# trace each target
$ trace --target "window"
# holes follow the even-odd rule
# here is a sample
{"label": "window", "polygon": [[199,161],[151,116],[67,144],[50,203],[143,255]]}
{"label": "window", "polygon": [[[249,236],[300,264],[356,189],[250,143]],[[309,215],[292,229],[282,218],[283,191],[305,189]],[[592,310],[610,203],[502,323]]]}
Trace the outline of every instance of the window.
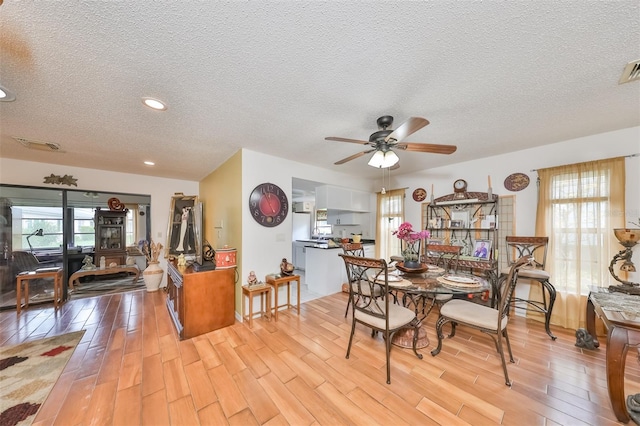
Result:
{"label": "window", "polygon": [[588,294],[590,286],[608,286],[610,277],[608,264],[612,257],[611,253],[616,249],[611,243],[612,228],[616,227],[613,220],[616,215],[612,215],[613,208],[611,201],[613,168],[600,164],[585,163],[582,167],[571,169],[560,168],[548,175],[548,185],[546,189],[549,200],[547,216],[551,222],[547,223],[550,239],[550,255],[553,266],[556,287],[560,290],[579,293],[583,295]]}
{"label": "window", "polygon": [[313,233],[315,235],[332,235],[332,227],[327,221],[327,210],[316,210],[316,219],[314,228]]}
{"label": "window", "polygon": [[95,242],[94,209],[90,208],[74,208],[69,210],[73,213],[73,238],[70,243],[74,246],[89,247],[94,246]]}
{"label": "window", "polygon": [[378,219],[376,248],[380,251],[376,254],[376,258],[382,258],[389,259],[392,255],[401,255],[401,247],[400,240],[396,237],[392,235],[392,231],[397,230],[400,225],[404,220],[404,209],[405,189],[389,190],[385,194],[379,193],[377,197],[377,215]]}
{"label": "window", "polygon": [[[20,217],[21,235],[21,247],[24,249],[36,249],[59,248],[63,245],[63,232],[62,207],[46,207],[22,206],[12,208],[12,214],[14,219]],[[43,229],[42,236],[36,235],[36,233],[39,229]]]}

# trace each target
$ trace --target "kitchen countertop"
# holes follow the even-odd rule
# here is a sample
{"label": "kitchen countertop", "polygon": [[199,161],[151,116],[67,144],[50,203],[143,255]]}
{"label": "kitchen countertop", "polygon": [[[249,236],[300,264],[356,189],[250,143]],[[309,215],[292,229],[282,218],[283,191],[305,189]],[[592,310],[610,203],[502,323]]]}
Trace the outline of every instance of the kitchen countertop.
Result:
{"label": "kitchen countertop", "polygon": [[[331,247],[331,246],[326,247],[318,243],[327,243],[328,240],[316,239],[318,240],[297,240],[297,242],[309,243],[309,245],[305,245],[306,248],[314,248],[323,250],[334,249],[342,249],[341,243],[334,240],[336,246]],[[362,240],[363,245],[370,245],[375,244],[375,240],[367,239]]]}

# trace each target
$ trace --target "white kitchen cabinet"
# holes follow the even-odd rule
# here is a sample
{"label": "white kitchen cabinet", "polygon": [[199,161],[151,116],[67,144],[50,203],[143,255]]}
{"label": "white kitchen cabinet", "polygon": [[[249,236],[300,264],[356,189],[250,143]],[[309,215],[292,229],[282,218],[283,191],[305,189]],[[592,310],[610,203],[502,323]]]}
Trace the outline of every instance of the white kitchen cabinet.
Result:
{"label": "white kitchen cabinet", "polygon": [[371,244],[365,244],[364,246],[363,244],[364,252],[364,256],[370,258],[374,258],[375,256],[375,245]]}
{"label": "white kitchen cabinet", "polygon": [[295,241],[292,244],[292,262],[295,268],[295,269],[304,271],[306,266],[306,249],[305,245],[308,245],[309,243]]}
{"label": "white kitchen cabinet", "polygon": [[294,265],[296,269],[305,271],[306,257],[306,247],[304,246],[297,246],[295,252],[295,260],[296,258]]}
{"label": "white kitchen cabinet", "polygon": [[342,290],[342,285],[346,280],[346,270],[343,259],[337,254],[342,253],[342,249],[325,249],[309,247],[306,253],[306,261],[305,282],[310,292],[325,295],[337,293]]}
{"label": "white kitchen cabinet", "polygon": [[352,207],[351,210],[355,211],[359,211],[366,212],[370,211],[370,199],[371,195],[366,192],[356,191],[352,191],[351,196],[351,203]]}
{"label": "white kitchen cabinet", "polygon": [[366,192],[353,190],[346,188],[328,185],[315,188],[316,196],[316,209],[338,210],[360,212],[368,212],[370,208],[369,204],[370,194]]}
{"label": "white kitchen cabinet", "polygon": [[365,213],[348,212],[335,210],[327,210],[327,222],[332,225],[360,225],[363,221]]}

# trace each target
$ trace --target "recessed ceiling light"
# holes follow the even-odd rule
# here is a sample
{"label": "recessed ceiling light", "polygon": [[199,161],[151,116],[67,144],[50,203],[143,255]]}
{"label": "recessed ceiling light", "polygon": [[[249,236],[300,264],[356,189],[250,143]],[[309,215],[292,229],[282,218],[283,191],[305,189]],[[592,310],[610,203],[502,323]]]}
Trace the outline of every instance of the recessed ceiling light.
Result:
{"label": "recessed ceiling light", "polygon": [[150,108],[151,108],[155,110],[163,111],[167,109],[167,105],[161,101],[153,98],[144,97],[146,98],[142,98],[143,103]]}
{"label": "recessed ceiling light", "polygon": [[15,95],[13,94],[8,90],[1,86],[0,87],[0,101],[7,102],[14,101],[15,99]]}
{"label": "recessed ceiling light", "polygon": [[155,163],[151,161],[144,161],[144,164],[147,165],[151,166],[155,165]]}

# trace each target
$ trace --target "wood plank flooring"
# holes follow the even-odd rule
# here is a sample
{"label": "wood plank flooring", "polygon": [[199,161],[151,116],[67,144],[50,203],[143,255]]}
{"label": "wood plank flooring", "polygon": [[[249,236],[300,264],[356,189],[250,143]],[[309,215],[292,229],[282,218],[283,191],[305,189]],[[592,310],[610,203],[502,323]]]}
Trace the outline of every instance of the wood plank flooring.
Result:
{"label": "wood plank flooring", "polygon": [[[574,331],[553,328],[557,341],[549,340],[541,323],[517,317],[510,322],[510,334],[516,363],[507,366],[514,386],[505,386],[500,363],[491,338],[459,328],[455,338],[446,340],[438,357],[429,355],[435,341],[433,313],[426,328],[432,344],[423,350],[424,360],[417,359],[410,350],[393,347],[391,385],[386,384],[383,338],[372,338],[365,327],[357,327],[350,359],[344,359],[350,331],[350,319],[343,318],[347,295],[339,293],[302,304],[300,316],[294,311],[281,311],[278,322],[255,318],[253,329],[242,323],[180,342],[164,304],[166,294],[139,291],[70,301],[55,313],[52,307],[31,307],[17,316],[14,310],[0,313],[0,344],[8,345],[82,329],[87,332],[35,420],[34,425],[198,425],[340,425],[353,424],[374,425],[619,425],[610,407],[606,386],[604,338],[598,351],[585,351],[575,346]],[[640,392],[640,366],[632,350],[627,361],[626,394]]]}

